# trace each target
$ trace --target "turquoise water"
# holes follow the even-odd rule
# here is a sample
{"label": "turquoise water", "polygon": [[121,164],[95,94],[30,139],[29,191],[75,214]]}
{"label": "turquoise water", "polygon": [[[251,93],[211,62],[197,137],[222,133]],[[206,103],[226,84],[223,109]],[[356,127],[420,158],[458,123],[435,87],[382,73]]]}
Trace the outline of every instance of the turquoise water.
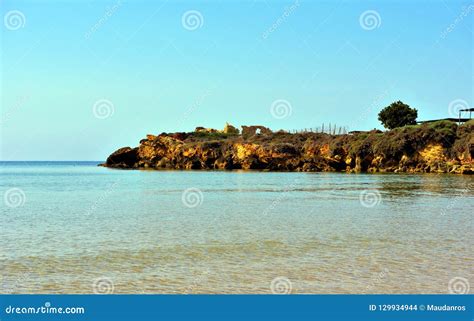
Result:
{"label": "turquoise water", "polygon": [[462,278],[465,285],[474,285],[473,232],[474,178],[468,176],[440,175],[362,175],[331,173],[285,173],[198,171],[137,171],[108,169],[96,166],[98,162],[2,162],[0,166],[0,187],[2,195],[0,233],[1,289],[3,293],[142,293],[263,293],[280,292],[303,293],[448,293],[450,280]]}

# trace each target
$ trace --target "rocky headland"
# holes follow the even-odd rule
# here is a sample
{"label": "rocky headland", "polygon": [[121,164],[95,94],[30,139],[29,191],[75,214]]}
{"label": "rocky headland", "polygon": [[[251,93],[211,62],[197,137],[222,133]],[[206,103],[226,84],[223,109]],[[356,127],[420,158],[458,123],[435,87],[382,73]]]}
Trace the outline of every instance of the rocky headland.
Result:
{"label": "rocky headland", "polygon": [[298,133],[290,133],[283,131],[273,132],[264,126],[242,126],[242,132],[229,124],[221,131],[199,127],[194,132],[162,133],[158,135],[149,135],[141,141],[137,148],[123,147],[111,154],[102,166],[124,169],[158,169],[203,170],[232,170],[236,169],[249,170],[317,172],[321,171],[354,172],[436,173],[474,174],[474,119],[459,126],[453,121],[442,121],[402,127],[383,132],[377,130],[337,135],[333,134],[308,132]]}

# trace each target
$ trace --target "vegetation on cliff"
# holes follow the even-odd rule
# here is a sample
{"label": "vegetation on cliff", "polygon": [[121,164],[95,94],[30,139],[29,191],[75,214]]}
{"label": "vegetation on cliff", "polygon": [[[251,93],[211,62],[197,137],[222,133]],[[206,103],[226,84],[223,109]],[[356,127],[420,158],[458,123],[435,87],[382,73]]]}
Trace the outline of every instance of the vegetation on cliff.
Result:
{"label": "vegetation on cliff", "polygon": [[417,110],[404,103],[400,101],[397,101],[381,110],[378,116],[379,121],[383,124],[385,128],[392,129],[408,125],[415,125],[418,114]]}
{"label": "vegetation on cliff", "polygon": [[163,169],[219,169],[223,170],[244,169],[279,171],[335,171],[358,172],[416,172],[473,173],[474,167],[472,159],[474,152],[474,120],[460,126],[450,120],[416,125],[410,125],[393,129],[385,132],[375,131],[356,134],[334,135],[323,133],[301,133],[291,134],[283,131],[277,132],[265,131],[265,134],[242,135],[237,132],[201,131],[186,133],[163,133],[157,136],[149,135],[141,141],[139,147],[133,148],[128,147],[119,149],[111,155],[103,165],[108,167],[138,169],[142,168]]}

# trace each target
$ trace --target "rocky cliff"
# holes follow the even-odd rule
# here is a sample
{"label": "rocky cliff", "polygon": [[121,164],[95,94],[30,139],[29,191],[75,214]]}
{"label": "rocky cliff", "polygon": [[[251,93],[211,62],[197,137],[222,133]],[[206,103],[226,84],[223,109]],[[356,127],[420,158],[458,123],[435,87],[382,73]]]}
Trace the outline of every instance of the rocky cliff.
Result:
{"label": "rocky cliff", "polygon": [[292,134],[284,132],[257,134],[250,136],[217,132],[163,133],[157,136],[151,135],[140,141],[140,146],[133,148],[127,147],[121,148],[110,155],[103,166],[126,169],[171,169],[224,170],[240,169],[248,170],[287,171],[309,171],[382,172],[406,172],[411,173],[424,172],[470,174],[474,173],[474,120],[458,127],[454,122],[444,121],[413,126],[407,126],[384,132],[368,132],[349,135],[332,135],[321,133],[304,133]]}

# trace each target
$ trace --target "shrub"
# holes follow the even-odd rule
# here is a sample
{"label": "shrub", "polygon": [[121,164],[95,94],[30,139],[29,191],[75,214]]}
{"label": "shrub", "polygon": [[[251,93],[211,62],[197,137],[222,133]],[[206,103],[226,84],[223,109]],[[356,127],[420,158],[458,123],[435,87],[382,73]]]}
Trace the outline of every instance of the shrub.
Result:
{"label": "shrub", "polygon": [[415,125],[417,116],[417,110],[402,102],[401,101],[397,101],[388,106],[381,110],[378,116],[378,120],[383,124],[385,128],[392,129],[408,125]]}

